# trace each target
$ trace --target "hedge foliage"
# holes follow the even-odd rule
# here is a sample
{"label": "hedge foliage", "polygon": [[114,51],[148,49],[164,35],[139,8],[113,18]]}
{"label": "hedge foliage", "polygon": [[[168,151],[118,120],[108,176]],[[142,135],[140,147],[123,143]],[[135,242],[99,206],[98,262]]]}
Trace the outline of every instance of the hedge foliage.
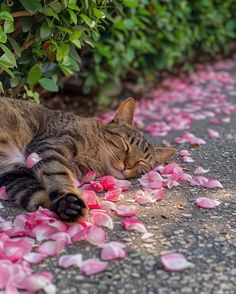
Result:
{"label": "hedge foliage", "polygon": [[100,97],[104,96],[107,88],[118,87],[128,72],[134,73],[137,77],[144,78],[158,70],[165,69],[170,69],[177,63],[203,53],[214,54],[235,39],[236,33],[236,0],[200,0],[196,1],[178,0],[80,0],[21,0],[17,1],[3,0],[0,6],[0,74],[1,79],[0,88],[15,95],[25,93],[36,100],[39,100],[38,88],[42,87],[48,91],[58,91],[58,83],[62,83],[62,75],[69,76],[76,73],[82,81],[83,92],[88,93],[94,89],[99,89]]}

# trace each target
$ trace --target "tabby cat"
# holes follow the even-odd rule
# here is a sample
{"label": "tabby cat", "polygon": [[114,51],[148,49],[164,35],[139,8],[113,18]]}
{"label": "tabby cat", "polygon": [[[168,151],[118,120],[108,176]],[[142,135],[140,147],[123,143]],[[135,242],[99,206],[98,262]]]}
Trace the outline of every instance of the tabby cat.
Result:
{"label": "tabby cat", "polygon": [[[135,100],[131,98],[126,99],[122,104],[111,122],[104,124],[90,118],[84,118],[68,113],[48,109],[42,106],[29,102],[0,97],[0,186],[5,186],[10,200],[14,200],[17,205],[29,211],[34,211],[40,206],[49,208],[57,214],[63,221],[72,222],[85,217],[87,213],[87,206],[81,198],[75,184],[75,177],[79,178],[86,172],[92,170],[96,172],[97,177],[112,175],[118,179],[126,179],[135,177],[151,170],[159,163],[167,161],[176,151],[172,148],[156,147],[147,141],[133,124],[133,118],[135,107]],[[29,169],[25,167],[25,158],[34,151],[43,159]]]}

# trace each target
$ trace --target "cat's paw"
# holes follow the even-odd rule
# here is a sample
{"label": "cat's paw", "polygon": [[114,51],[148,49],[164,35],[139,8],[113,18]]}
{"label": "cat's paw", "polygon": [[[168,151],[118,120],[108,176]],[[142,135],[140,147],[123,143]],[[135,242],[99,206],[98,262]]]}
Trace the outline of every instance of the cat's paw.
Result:
{"label": "cat's paw", "polygon": [[79,198],[75,195],[71,193],[69,193],[53,201],[51,206],[51,210],[57,214],[62,221],[69,222],[73,222],[77,221],[86,217],[88,209],[83,199]]}

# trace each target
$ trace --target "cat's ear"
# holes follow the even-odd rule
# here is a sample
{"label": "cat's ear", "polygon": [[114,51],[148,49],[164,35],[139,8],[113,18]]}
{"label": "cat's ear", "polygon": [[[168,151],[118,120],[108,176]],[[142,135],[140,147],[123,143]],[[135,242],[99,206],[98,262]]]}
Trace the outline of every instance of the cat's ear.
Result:
{"label": "cat's ear", "polygon": [[175,148],[167,147],[155,147],[156,157],[156,162],[159,164],[163,163],[168,162],[171,158],[176,152],[176,149]]}
{"label": "cat's ear", "polygon": [[133,120],[135,108],[135,99],[131,97],[129,97],[122,103],[115,115],[115,116],[112,121],[118,123],[127,123],[133,125]]}

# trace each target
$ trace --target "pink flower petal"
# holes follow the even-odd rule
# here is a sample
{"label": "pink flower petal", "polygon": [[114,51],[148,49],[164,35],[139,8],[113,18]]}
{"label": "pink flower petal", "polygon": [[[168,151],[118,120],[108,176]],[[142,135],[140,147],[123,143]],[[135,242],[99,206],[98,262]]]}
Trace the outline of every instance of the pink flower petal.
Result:
{"label": "pink flower petal", "polygon": [[187,260],[183,254],[179,253],[169,253],[161,256],[161,262],[165,269],[171,271],[181,271],[188,268],[193,266],[193,264],[187,261]]}
{"label": "pink flower petal", "polygon": [[120,200],[120,196],[122,191],[122,188],[117,188],[117,189],[110,191],[106,192],[104,198],[105,200],[109,201],[116,202]]}
{"label": "pink flower petal", "polygon": [[113,229],[114,227],[113,221],[111,217],[107,214],[103,212],[95,212],[97,213],[92,213],[92,221],[95,225],[100,226],[106,227],[110,229]]}
{"label": "pink flower petal", "polygon": [[87,205],[90,209],[98,209],[100,208],[100,204],[95,192],[94,191],[86,190],[85,190],[80,193],[80,194],[82,198],[83,198]]}
{"label": "pink flower petal", "polygon": [[86,173],[82,180],[85,182],[89,182],[94,181],[96,177],[96,173],[94,171],[90,171]]}
{"label": "pink flower petal", "polygon": [[6,192],[6,188],[7,187],[3,186],[1,187],[0,188],[0,199],[4,200],[8,200],[9,198]]}
{"label": "pink flower petal", "polygon": [[116,204],[110,201],[102,201],[101,204],[101,209],[105,210],[109,212],[111,211],[109,210],[114,210],[115,212],[116,208]]}
{"label": "pink flower petal", "polygon": [[198,166],[200,167],[198,167],[194,170],[194,174],[201,174],[206,173],[210,170],[208,169],[203,169],[205,168]]}
{"label": "pink flower petal", "polygon": [[200,197],[196,199],[196,203],[199,207],[209,209],[215,208],[222,202],[215,200],[203,197]]}
{"label": "pink flower petal", "polygon": [[129,190],[130,186],[131,186],[131,182],[127,180],[116,180],[116,184],[115,186],[116,188],[120,188],[123,190],[121,191],[125,191]]}
{"label": "pink flower petal", "polygon": [[201,176],[197,176],[193,178],[192,177],[191,184],[195,185],[199,185],[204,187],[207,188],[223,188],[222,184],[217,180],[215,179],[209,179],[205,177]]}
{"label": "pink flower petal", "polygon": [[47,256],[47,255],[40,253],[34,252],[30,252],[26,254],[26,256],[25,254],[23,258],[30,263],[36,264],[39,263],[44,260]]}
{"label": "pink flower petal", "polygon": [[184,162],[194,162],[193,158],[189,156],[184,156],[182,157],[183,161]]}
{"label": "pink flower petal", "polygon": [[63,244],[69,244],[73,243],[71,241],[71,237],[68,233],[62,232],[58,232],[51,234],[49,237],[50,240],[59,241]]}
{"label": "pink flower petal", "polygon": [[204,188],[207,182],[208,182],[208,178],[207,178],[203,176],[196,176],[192,178],[191,183],[191,184],[200,186],[204,186]]}
{"label": "pink flower petal", "polygon": [[105,241],[105,233],[103,229],[95,225],[92,225],[88,227],[85,239],[90,243],[94,245],[99,245],[104,243]]}
{"label": "pink flower petal", "polygon": [[49,236],[54,233],[58,232],[59,231],[55,228],[51,226],[44,224],[39,224],[34,227],[31,232],[31,236],[35,237],[37,241],[41,241],[49,239]]}
{"label": "pink flower petal", "polygon": [[70,225],[67,231],[67,234],[72,238],[79,233],[81,233],[84,229],[84,228],[81,224],[77,223],[76,224],[72,224],[71,227]]}
{"label": "pink flower petal", "polygon": [[135,193],[135,201],[141,205],[146,205],[148,203],[154,203],[156,200],[154,196],[153,198],[153,194],[150,192],[149,192],[150,190],[145,191],[139,190]]}
{"label": "pink flower petal", "polygon": [[126,256],[126,252],[125,254],[124,248],[127,247],[123,244],[119,242],[109,242],[104,244],[103,247],[101,254],[101,259],[105,260],[109,260],[125,258]]}
{"label": "pink flower petal", "polygon": [[35,164],[41,160],[42,160],[37,153],[32,153],[27,157],[26,162],[26,167],[28,168],[32,168]]}
{"label": "pink flower petal", "polygon": [[97,192],[103,192],[104,189],[102,184],[101,183],[97,181],[94,181],[90,183],[92,186],[94,191]]}
{"label": "pink flower petal", "polygon": [[58,263],[60,267],[67,268],[71,266],[74,266],[75,265],[80,267],[82,264],[82,255],[80,254],[74,254],[70,255],[64,255],[59,258],[59,262]]}
{"label": "pink flower petal", "polygon": [[137,214],[137,207],[133,205],[127,206],[129,205],[121,205],[116,208],[116,211],[119,216],[128,217],[133,216]]}
{"label": "pink flower petal", "polygon": [[102,272],[106,270],[108,266],[107,262],[103,262],[98,259],[89,259],[85,261],[84,261],[81,266],[80,269],[84,275],[89,276]]}
{"label": "pink flower petal", "polygon": [[142,233],[147,233],[147,231],[143,223],[137,219],[135,218],[128,218],[123,220],[122,219],[122,223],[125,229],[125,230],[132,231],[136,231]]}
{"label": "pink flower petal", "polygon": [[182,150],[179,152],[180,156],[185,157],[186,156],[190,156],[190,154],[188,150]]}
{"label": "pink flower petal", "polygon": [[205,185],[206,188],[223,188],[222,184],[217,180],[215,179],[208,179],[208,181]]}
{"label": "pink flower petal", "polygon": [[56,294],[57,293],[57,289],[55,285],[54,284],[51,284],[47,285],[47,286],[43,288],[43,290],[45,293],[46,294]]}
{"label": "pink flower petal", "polygon": [[60,253],[62,248],[62,242],[60,241],[48,241],[46,242],[45,242],[37,248],[37,252],[50,256],[52,256],[56,255]]}
{"label": "pink flower petal", "polygon": [[218,138],[219,136],[219,132],[216,131],[212,129],[208,128],[208,137],[211,138]]}
{"label": "pink flower petal", "polygon": [[25,278],[21,285],[22,288],[29,291],[37,291],[43,289],[50,284],[51,284],[52,276],[52,274],[51,273],[47,273],[41,272],[43,273],[36,273],[29,276]]}
{"label": "pink flower petal", "polygon": [[100,183],[103,185],[104,189],[109,191],[114,189],[116,185],[117,181],[113,176],[105,176],[101,178],[100,179]]}

